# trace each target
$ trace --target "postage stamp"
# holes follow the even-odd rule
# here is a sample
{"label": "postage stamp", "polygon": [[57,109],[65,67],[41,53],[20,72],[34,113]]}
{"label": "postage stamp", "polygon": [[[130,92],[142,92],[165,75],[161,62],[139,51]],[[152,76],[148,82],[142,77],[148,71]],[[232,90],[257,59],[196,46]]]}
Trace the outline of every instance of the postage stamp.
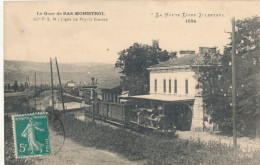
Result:
{"label": "postage stamp", "polygon": [[16,158],[20,158],[24,157],[33,156],[50,155],[51,154],[50,147],[49,135],[48,124],[48,120],[47,113],[37,113],[39,114],[34,114],[16,115],[12,116],[13,123],[13,127],[14,141]]}

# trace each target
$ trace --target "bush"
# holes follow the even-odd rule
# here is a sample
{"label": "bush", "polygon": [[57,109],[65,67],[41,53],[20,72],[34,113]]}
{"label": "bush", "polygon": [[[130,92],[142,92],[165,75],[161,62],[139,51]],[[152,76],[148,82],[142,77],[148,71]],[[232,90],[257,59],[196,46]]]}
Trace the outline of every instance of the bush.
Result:
{"label": "bush", "polygon": [[178,139],[177,136],[172,136],[162,137],[157,134],[151,133],[146,136],[138,134],[134,134],[123,129],[114,129],[110,127],[102,125],[99,125],[93,122],[89,122],[85,123],[72,117],[62,115],[60,118],[64,125],[66,136],[85,146],[94,147],[106,150],[120,154],[131,160],[136,160],[147,159],[149,164],[221,164],[239,164],[243,165],[250,164],[258,164],[260,161],[260,152],[256,151],[252,153],[247,153],[243,152],[239,149],[237,150],[233,150],[232,146],[225,145],[220,142],[211,141],[207,143],[199,141]]}

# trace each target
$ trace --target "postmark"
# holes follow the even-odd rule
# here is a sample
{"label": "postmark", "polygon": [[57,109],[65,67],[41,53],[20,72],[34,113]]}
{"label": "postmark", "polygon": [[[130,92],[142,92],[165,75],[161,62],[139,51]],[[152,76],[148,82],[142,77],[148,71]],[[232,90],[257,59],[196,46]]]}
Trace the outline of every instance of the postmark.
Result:
{"label": "postmark", "polygon": [[49,135],[48,124],[48,114],[46,113],[36,113],[38,114],[34,114],[16,115],[12,116],[13,124],[14,143],[15,147],[15,152],[16,158],[20,158],[24,157],[33,156],[50,155],[51,154],[50,145]]}

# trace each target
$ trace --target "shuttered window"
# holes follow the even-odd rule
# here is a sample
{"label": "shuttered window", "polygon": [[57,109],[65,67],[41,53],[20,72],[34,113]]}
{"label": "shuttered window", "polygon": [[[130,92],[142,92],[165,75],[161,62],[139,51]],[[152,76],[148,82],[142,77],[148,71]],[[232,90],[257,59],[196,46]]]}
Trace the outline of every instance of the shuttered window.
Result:
{"label": "shuttered window", "polygon": [[177,79],[175,79],[174,82],[174,93],[177,93]]}
{"label": "shuttered window", "polygon": [[157,79],[155,79],[154,84],[154,92],[157,92]]}
{"label": "shuttered window", "polygon": [[171,79],[169,79],[169,93],[171,93]]}
{"label": "shuttered window", "polygon": [[185,88],[186,90],[185,89],[187,95],[188,93],[188,79],[186,79],[185,82]]}
{"label": "shuttered window", "polygon": [[166,91],[166,79],[164,79],[163,84],[164,90],[164,94]]}

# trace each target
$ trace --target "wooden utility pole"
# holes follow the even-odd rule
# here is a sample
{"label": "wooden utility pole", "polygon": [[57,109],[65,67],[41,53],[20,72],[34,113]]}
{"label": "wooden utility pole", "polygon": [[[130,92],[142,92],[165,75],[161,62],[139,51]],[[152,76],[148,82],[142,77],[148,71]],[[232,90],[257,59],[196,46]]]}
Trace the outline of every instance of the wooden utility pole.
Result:
{"label": "wooden utility pole", "polygon": [[[92,121],[96,120],[95,119],[94,114],[95,103],[94,105],[94,89],[91,89],[92,101]],[[93,86],[94,86],[94,85],[93,84]]]}
{"label": "wooden utility pole", "polygon": [[53,85],[53,77],[52,64],[52,60],[50,57],[50,63],[51,77],[51,84],[52,98],[52,111],[54,114],[54,98]]}
{"label": "wooden utility pole", "polygon": [[236,51],[235,44],[235,19],[233,16],[232,21],[232,98],[233,114],[232,118],[233,126],[233,144],[234,148],[237,148],[237,144],[236,127],[236,62],[235,55]]}
{"label": "wooden utility pole", "polygon": [[35,91],[35,110],[36,108],[36,71],[35,74],[35,86],[34,91],[35,89],[34,93]]}
{"label": "wooden utility pole", "polygon": [[27,83],[26,88],[27,100],[29,96],[29,79],[30,78],[26,77],[26,81]]}
{"label": "wooden utility pole", "polygon": [[65,109],[63,97],[63,92],[61,82],[59,71],[58,64],[56,56],[55,58],[57,70],[59,81],[61,96],[61,97],[63,109],[64,115],[65,113]]}
{"label": "wooden utility pole", "polygon": [[40,89],[40,93],[39,98],[40,96],[40,109],[41,111],[42,103],[42,99],[41,95],[42,89],[42,73],[41,76],[41,80]]}
{"label": "wooden utility pole", "polygon": [[41,86],[40,84],[42,90],[42,73],[41,75]]}

